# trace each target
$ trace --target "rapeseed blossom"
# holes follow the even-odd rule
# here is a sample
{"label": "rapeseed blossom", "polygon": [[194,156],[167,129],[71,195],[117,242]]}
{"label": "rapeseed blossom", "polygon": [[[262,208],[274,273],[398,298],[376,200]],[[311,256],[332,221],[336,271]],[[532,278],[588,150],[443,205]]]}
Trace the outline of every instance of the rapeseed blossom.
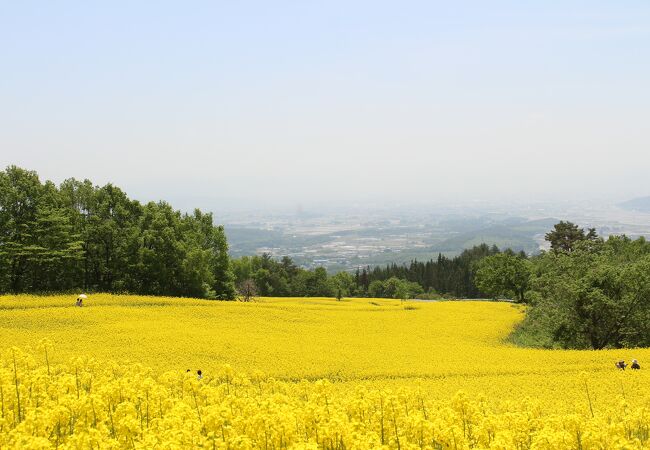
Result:
{"label": "rapeseed blossom", "polygon": [[[196,448],[644,448],[650,446],[650,379],[646,371],[618,371],[612,364],[620,358],[650,360],[648,349],[581,351],[523,349],[507,344],[506,337],[522,316],[522,310],[509,304],[485,302],[410,303],[376,299],[358,299],[340,302],[330,299],[263,299],[251,304],[181,299],[93,294],[82,309],[66,296],[0,296],[0,448]],[[206,376],[198,381],[195,370],[200,367]]]}
{"label": "rapeseed blossom", "polygon": [[503,449],[518,448],[545,449],[568,448],[643,448],[650,444],[650,410],[649,406],[631,408],[621,399],[593,413],[544,413],[533,400],[492,406],[483,398],[460,391],[447,400],[433,400],[407,385],[395,391],[359,387],[342,391],[326,380],[292,382],[240,373],[225,365],[211,377],[202,380],[181,371],[166,372],[156,377],[151,370],[140,365],[123,365],[83,358],[73,358],[64,364],[48,365],[42,356],[11,347],[3,352],[0,362],[0,448],[198,448],[429,448],[434,449],[485,448]]}

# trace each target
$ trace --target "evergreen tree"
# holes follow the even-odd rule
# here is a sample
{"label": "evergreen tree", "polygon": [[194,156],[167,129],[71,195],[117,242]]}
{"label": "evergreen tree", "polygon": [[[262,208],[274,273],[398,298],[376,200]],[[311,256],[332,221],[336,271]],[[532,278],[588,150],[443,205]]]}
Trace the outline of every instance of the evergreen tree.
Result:
{"label": "evergreen tree", "polygon": [[598,237],[594,228],[589,228],[587,232],[571,222],[560,221],[559,223],[555,225],[553,230],[545,235],[545,239],[551,244],[551,249],[557,252],[572,252],[577,242],[582,241],[594,241],[598,239]]}

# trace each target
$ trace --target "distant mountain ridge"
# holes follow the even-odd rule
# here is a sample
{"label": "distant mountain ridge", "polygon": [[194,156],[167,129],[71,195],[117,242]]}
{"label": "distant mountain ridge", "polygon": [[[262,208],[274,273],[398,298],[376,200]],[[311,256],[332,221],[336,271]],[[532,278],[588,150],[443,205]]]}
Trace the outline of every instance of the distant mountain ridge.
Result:
{"label": "distant mountain ridge", "polygon": [[650,195],[645,197],[641,197],[633,199],[623,202],[617,205],[625,209],[630,210],[642,212],[646,212],[650,213]]}

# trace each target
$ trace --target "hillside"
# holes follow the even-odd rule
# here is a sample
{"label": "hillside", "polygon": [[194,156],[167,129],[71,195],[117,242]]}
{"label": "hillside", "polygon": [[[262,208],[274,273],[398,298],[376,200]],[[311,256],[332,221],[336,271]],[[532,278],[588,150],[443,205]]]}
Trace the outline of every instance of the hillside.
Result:
{"label": "hillside", "polygon": [[[613,361],[619,358],[650,360],[650,350],[611,350],[596,353],[585,351],[551,351],[516,348],[503,343],[514,326],[523,316],[513,304],[488,302],[401,302],[397,300],[351,299],[340,302],[324,298],[265,298],[253,303],[228,302],[152,297],[92,295],[85,308],[76,308],[69,297],[0,296],[0,341],[36,347],[40,339],[47,337],[54,342],[53,361],[63,361],[78,355],[144,364],[159,372],[201,368],[208,374],[216,373],[224,362],[249,373],[257,371],[283,379],[322,378],[353,383],[362,381],[376,385],[400,387],[411,385],[416,381],[431,395],[444,399],[460,388],[470,393],[514,399],[524,395],[547,395],[553,407],[573,408],[572,398],[579,390],[577,375],[586,370],[599,380],[600,399],[605,399],[616,381],[612,376]],[[568,398],[553,396],[559,388]]]}
{"label": "hillside", "polygon": [[645,448],[648,442],[649,371],[617,371],[612,363],[620,358],[650,361],[650,349],[603,351],[548,351],[517,348],[503,342],[523,314],[511,304],[486,302],[407,302],[377,299],[337,300],[324,298],[265,298],[249,303],[154,297],[91,295],[82,309],[74,306],[74,297],[3,296],[0,304],[0,376],[2,399],[0,448],[303,448],[308,449],[451,448]]}
{"label": "hillside", "polygon": [[633,211],[644,212],[650,213],[650,196],[645,197],[641,197],[633,199],[620,203],[619,206],[625,209]]}

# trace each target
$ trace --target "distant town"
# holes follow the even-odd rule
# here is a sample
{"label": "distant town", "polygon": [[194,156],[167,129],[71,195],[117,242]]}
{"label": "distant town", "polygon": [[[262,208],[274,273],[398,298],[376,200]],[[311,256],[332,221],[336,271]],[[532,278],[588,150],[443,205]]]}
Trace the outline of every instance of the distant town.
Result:
{"label": "distant town", "polygon": [[274,257],[289,256],[304,268],[325,267],[330,271],[353,270],[361,266],[372,266],[437,258],[438,254],[452,256],[471,246],[483,243],[533,254],[546,247],[544,236],[558,220],[570,220],[584,227],[594,227],[600,235],[625,234],[631,237],[650,236],[650,211],[637,200],[621,204],[591,203],[540,204],[511,206],[483,205],[460,205],[452,207],[408,208],[386,211],[378,209],[352,212],[348,209],[317,214],[308,210],[285,213],[237,213],[219,214],[217,219],[225,224],[231,255],[237,256],[267,253]]}

